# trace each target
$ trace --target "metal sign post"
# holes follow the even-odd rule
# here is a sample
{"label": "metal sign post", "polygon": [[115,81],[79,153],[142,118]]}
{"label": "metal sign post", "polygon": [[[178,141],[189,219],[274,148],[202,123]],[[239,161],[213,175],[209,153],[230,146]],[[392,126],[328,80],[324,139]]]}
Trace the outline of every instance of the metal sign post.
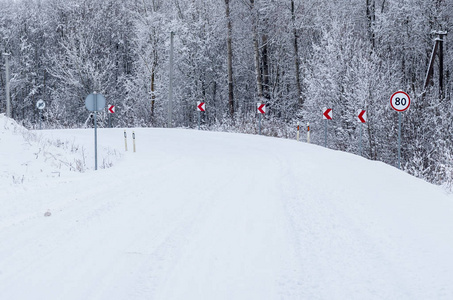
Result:
{"label": "metal sign post", "polygon": [[45,102],[41,99],[37,101],[36,106],[38,108],[39,112],[39,129],[42,130],[42,111],[45,107]]}
{"label": "metal sign post", "polygon": [[360,124],[360,132],[359,147],[359,151],[361,157],[362,155],[362,124]]}
{"label": "metal sign post", "polygon": [[323,108],[323,118],[325,121],[325,141],[324,146],[327,147],[327,138],[328,124],[328,120],[332,120],[332,109],[330,108]]}
{"label": "metal sign post", "polygon": [[205,112],[205,102],[202,102],[198,101],[197,103],[198,119],[198,130],[200,130],[201,116],[201,112]]}
{"label": "metal sign post", "polygon": [[109,128],[112,128],[112,122],[111,118],[112,114],[116,113],[115,112],[115,106],[113,105],[109,105],[108,108],[108,116]]}
{"label": "metal sign post", "polygon": [[[97,111],[95,111],[94,114],[95,133],[95,170],[97,170]],[[97,106],[96,104],[96,108],[97,110]]]}
{"label": "metal sign post", "polygon": [[257,103],[257,111],[259,114],[260,115],[259,120],[259,135],[261,135],[261,125],[262,115],[265,114],[266,110],[266,105],[261,103]]}
{"label": "metal sign post", "polygon": [[261,122],[262,116],[260,113],[259,120],[259,135],[261,135]]}
{"label": "metal sign post", "polygon": [[97,98],[98,96],[95,91],[94,94],[94,117],[95,135],[95,170],[97,170],[97,113],[98,107]]}
{"label": "metal sign post", "polygon": [[104,109],[106,101],[103,95],[93,92],[93,94],[88,95],[85,100],[85,105],[88,110],[94,112],[94,116],[95,136],[95,170],[97,170],[97,112],[103,109]]}
{"label": "metal sign post", "polygon": [[297,122],[297,141],[299,141],[300,133],[300,129],[299,122]]}
{"label": "metal sign post", "polygon": [[366,119],[367,119],[366,115],[366,111],[364,110],[359,109],[357,112],[357,118],[360,124],[360,133],[359,144],[359,148],[360,156],[362,156],[362,131],[363,123],[366,123]]}
{"label": "metal sign post", "polygon": [[411,102],[410,98],[408,94],[402,91],[398,91],[391,96],[390,101],[391,107],[398,112],[398,168],[401,169],[401,135],[402,119],[401,112],[406,111],[410,106],[410,102]]}
{"label": "metal sign post", "polygon": [[402,124],[401,116],[401,112],[398,112],[398,146],[398,168],[401,169],[401,122]]}

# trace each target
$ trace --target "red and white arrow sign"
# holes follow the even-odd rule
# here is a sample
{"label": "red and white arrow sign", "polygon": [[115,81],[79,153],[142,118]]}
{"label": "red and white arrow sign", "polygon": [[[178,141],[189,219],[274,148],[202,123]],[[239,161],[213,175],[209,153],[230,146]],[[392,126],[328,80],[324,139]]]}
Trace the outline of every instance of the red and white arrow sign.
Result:
{"label": "red and white arrow sign", "polygon": [[111,113],[115,113],[115,106],[113,105],[109,105],[108,108],[108,112]]}
{"label": "red and white arrow sign", "polygon": [[197,111],[205,112],[205,102],[197,102]]}
{"label": "red and white arrow sign", "polygon": [[265,114],[266,110],[266,104],[261,103],[257,103],[257,112],[263,114]]}
{"label": "red and white arrow sign", "polygon": [[362,123],[366,123],[367,119],[366,111],[364,110],[359,109],[357,112],[358,117],[358,121]]}
{"label": "red and white arrow sign", "polygon": [[332,109],[330,108],[323,108],[323,119],[332,120]]}

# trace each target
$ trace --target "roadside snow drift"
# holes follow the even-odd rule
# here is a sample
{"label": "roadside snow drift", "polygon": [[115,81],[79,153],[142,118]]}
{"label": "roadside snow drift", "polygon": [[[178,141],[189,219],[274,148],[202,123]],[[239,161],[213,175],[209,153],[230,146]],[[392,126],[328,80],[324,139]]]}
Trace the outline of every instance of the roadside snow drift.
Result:
{"label": "roadside snow drift", "polygon": [[[0,299],[338,299],[453,299],[453,198],[441,189],[381,163],[295,141],[257,136],[173,129],[127,128],[128,152],[124,149],[124,129],[98,129],[98,170],[94,172],[94,130],[48,130],[29,132],[2,115],[0,125]],[[132,130],[136,134],[136,153],[133,152]]]}

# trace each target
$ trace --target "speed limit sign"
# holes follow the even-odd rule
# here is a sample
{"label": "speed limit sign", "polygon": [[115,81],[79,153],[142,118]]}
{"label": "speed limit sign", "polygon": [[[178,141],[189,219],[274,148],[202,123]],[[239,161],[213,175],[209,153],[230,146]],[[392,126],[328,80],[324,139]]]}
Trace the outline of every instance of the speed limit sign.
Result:
{"label": "speed limit sign", "polygon": [[402,91],[398,91],[391,96],[390,103],[393,109],[399,112],[402,112],[408,109],[410,105],[410,98],[408,94]]}

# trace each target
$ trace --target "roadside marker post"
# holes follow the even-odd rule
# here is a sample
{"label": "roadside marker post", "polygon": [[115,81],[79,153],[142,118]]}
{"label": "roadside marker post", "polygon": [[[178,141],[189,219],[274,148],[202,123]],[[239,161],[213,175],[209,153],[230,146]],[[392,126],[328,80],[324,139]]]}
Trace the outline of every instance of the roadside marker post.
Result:
{"label": "roadside marker post", "polygon": [[125,151],[127,151],[127,135],[126,130],[124,130],[124,134],[125,146]]}
{"label": "roadside marker post", "polygon": [[307,122],[307,143],[310,143],[310,124],[311,123]]}
{"label": "roadside marker post", "polygon": [[135,134],[134,130],[132,133],[133,141],[133,151],[135,154],[136,150],[135,135]]}

